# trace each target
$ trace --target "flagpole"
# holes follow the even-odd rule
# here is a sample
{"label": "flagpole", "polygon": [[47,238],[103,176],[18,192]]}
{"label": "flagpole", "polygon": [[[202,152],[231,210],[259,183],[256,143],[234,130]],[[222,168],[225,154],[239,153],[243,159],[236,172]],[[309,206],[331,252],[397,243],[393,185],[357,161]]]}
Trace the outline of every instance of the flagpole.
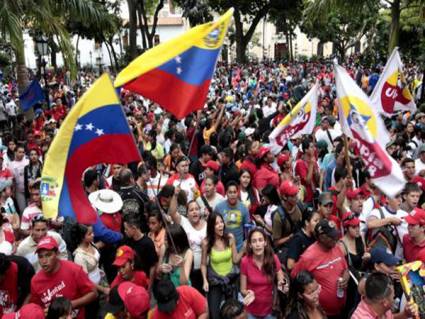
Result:
{"label": "flagpole", "polygon": [[191,151],[194,141],[195,138],[198,130],[199,124],[200,120],[199,122],[201,111],[200,109],[197,113],[195,125],[194,132],[191,139],[188,150],[188,154],[187,155],[190,159],[190,155]]}
{"label": "flagpole", "polygon": [[352,169],[350,160],[349,156],[348,147],[348,139],[346,134],[343,134],[344,138],[344,154],[346,165],[348,172],[348,177],[352,178]]}

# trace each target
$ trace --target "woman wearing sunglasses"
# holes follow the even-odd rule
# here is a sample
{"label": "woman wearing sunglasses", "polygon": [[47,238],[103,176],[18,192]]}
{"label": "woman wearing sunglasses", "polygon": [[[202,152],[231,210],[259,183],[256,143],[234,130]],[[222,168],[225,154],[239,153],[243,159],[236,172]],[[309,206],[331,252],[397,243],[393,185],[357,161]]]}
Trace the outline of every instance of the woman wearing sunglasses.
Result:
{"label": "woman wearing sunglasses", "polygon": [[285,318],[290,319],[318,319],[327,318],[319,303],[319,296],[321,291],[321,287],[310,272],[306,271],[300,271],[294,279],[291,286],[291,295],[292,299],[290,302]]}

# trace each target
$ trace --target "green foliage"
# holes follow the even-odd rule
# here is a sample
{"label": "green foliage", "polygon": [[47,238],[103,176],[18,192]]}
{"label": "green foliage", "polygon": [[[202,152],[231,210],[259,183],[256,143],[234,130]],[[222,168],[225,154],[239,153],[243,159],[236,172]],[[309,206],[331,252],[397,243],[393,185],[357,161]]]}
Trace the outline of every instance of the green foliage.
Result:
{"label": "green foliage", "polygon": [[[375,23],[378,15],[378,10],[370,10],[369,6],[366,5],[354,15],[353,15],[350,9],[343,7],[334,7],[328,12],[326,21],[319,15],[312,17],[306,14],[301,25],[301,30],[306,33],[309,38],[317,38],[322,42],[332,42],[336,48],[340,57],[345,56],[347,49],[354,46],[361,38]],[[305,11],[309,12],[310,8]]]}
{"label": "green foliage", "polygon": [[10,56],[4,52],[0,52],[0,67],[3,68],[4,68],[10,65],[11,63]]}
{"label": "green foliage", "polygon": [[174,0],[175,4],[176,4],[183,9],[183,16],[188,18],[189,22],[192,27],[196,25],[202,24],[212,20],[213,18],[211,14],[208,0]]}

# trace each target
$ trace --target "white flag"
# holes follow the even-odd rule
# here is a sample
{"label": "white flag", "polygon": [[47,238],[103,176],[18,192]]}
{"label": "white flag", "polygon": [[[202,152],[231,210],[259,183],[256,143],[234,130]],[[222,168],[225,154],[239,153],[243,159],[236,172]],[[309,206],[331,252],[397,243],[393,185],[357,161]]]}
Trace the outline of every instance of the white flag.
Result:
{"label": "white flag", "polygon": [[393,197],[402,190],[406,182],[399,165],[386,151],[385,146],[389,139],[388,133],[384,126],[383,122],[375,110],[371,107],[370,100],[341,66],[335,65],[335,71],[336,85],[339,108],[339,118],[344,134],[353,139],[356,143],[365,167],[368,171],[375,185],[387,195]]}
{"label": "white flag", "polygon": [[285,146],[289,138],[296,138],[304,134],[311,134],[315,126],[318,98],[318,84],[316,83],[297,105],[293,108],[289,114],[285,116],[271,133],[269,138],[272,149],[274,153],[278,150]]}
{"label": "white flag", "polygon": [[416,105],[413,97],[409,90],[403,74],[403,65],[397,48],[395,48],[387,62],[383,71],[370,97],[372,105],[381,115],[390,116],[396,111],[407,111],[416,112]]}

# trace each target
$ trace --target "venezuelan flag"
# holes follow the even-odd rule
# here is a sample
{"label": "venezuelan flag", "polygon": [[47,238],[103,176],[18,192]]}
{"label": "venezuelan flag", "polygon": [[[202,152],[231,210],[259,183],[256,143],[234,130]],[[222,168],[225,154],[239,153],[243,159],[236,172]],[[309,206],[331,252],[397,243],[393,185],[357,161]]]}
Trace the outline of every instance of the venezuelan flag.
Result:
{"label": "venezuelan flag", "polygon": [[146,52],[132,62],[118,74],[115,83],[115,87],[120,87],[139,94],[156,102],[179,119],[196,110],[201,109],[204,105],[219,54],[234,10],[230,9],[216,21],[197,26],[180,36],[157,46]]}
{"label": "venezuelan flag", "polygon": [[89,202],[82,184],[82,173],[89,167],[101,163],[124,163],[140,160],[140,155],[112,83],[108,75],[104,74],[92,86],[71,110],[60,128],[49,149],[42,174],[41,192],[43,213],[47,218],[54,218],[59,215],[76,218],[79,223],[92,224],[96,221],[96,213]]}

